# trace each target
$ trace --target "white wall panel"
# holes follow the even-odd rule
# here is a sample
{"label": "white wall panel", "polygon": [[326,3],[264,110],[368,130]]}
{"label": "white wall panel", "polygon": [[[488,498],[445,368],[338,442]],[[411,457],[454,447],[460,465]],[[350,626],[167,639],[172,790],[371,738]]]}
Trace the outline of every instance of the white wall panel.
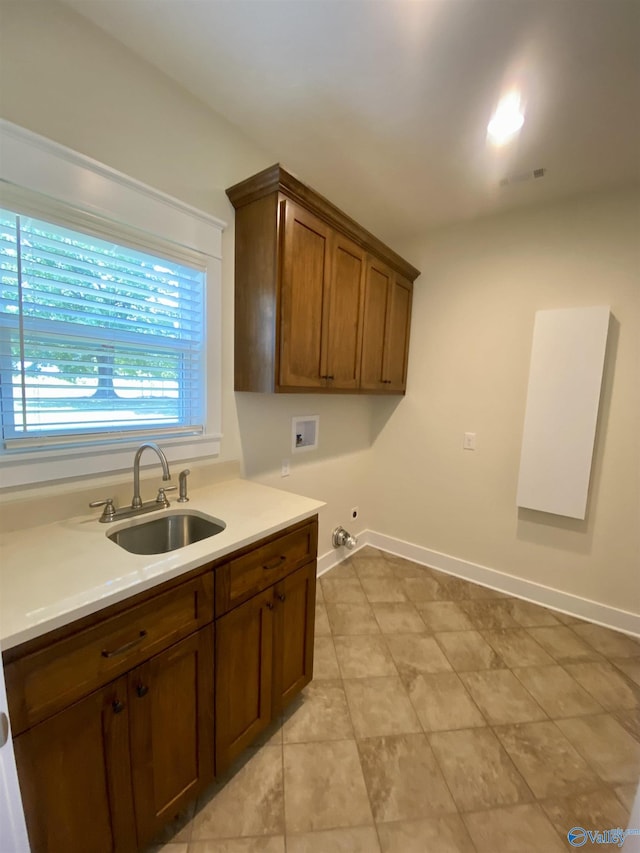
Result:
{"label": "white wall panel", "polygon": [[535,320],[517,498],[518,506],[579,519],[585,518],[610,313],[609,306],[537,311]]}

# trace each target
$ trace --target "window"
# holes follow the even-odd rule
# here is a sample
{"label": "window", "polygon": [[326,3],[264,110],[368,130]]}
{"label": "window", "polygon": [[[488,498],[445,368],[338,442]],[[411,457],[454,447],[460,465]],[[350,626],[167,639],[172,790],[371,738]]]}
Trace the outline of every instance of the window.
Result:
{"label": "window", "polygon": [[4,447],[52,445],[71,438],[77,443],[123,432],[148,434],[161,428],[168,434],[202,433],[204,425],[204,271],[10,211],[0,209],[0,404]]}
{"label": "window", "polygon": [[0,163],[0,486],[11,486],[128,468],[133,449],[146,439],[160,440],[170,461],[219,453],[221,417],[221,221],[77,153],[0,119],[1,158]]}

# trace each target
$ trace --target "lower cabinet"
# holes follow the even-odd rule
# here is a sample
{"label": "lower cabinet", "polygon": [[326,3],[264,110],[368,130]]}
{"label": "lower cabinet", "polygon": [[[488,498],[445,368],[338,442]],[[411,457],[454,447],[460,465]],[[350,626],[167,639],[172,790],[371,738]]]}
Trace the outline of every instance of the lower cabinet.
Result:
{"label": "lower cabinet", "polygon": [[189,579],[137,597],[129,606],[120,605],[19,648],[9,649],[3,656],[17,767],[32,853],[131,853],[144,849],[167,823],[257,737],[312,678],[317,540],[316,517],[296,524],[220,560],[197,568]]}
{"label": "lower cabinet", "polygon": [[269,724],[312,678],[315,603],[316,564],[314,560],[248,600],[217,620],[216,689],[216,769],[218,773],[225,770],[231,763]]}
{"label": "lower cabinet", "polygon": [[178,810],[213,779],[213,629],[210,625],[171,647],[115,681],[15,738],[14,744],[32,851],[56,853],[126,853],[145,845]]}

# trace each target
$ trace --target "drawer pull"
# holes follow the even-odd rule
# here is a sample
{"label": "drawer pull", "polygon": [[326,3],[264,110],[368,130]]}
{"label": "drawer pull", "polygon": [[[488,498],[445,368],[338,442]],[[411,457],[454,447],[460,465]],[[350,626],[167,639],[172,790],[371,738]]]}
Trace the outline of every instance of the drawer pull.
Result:
{"label": "drawer pull", "polygon": [[149,687],[148,686],[143,684],[139,684],[136,689],[137,696],[140,698],[144,697],[148,692],[149,691]]}
{"label": "drawer pull", "polygon": [[147,636],[147,630],[141,630],[137,638],[127,643],[112,651],[102,650],[101,655],[106,658],[111,658],[124,653],[128,651],[139,643],[143,639]]}
{"label": "drawer pull", "polygon": [[277,568],[281,565],[282,561],[286,560],[286,556],[282,555],[276,557],[267,563],[263,565],[263,569],[268,571],[273,570]]}
{"label": "drawer pull", "polygon": [[112,702],[112,708],[114,713],[117,714],[123,711],[125,707],[124,703],[117,699]]}
{"label": "drawer pull", "polygon": [[286,599],[286,595],[283,593],[277,593],[277,597],[280,602],[284,602]]}
{"label": "drawer pull", "polygon": [[266,607],[270,610],[272,610],[274,609],[274,605],[272,601],[267,601],[266,603]]}

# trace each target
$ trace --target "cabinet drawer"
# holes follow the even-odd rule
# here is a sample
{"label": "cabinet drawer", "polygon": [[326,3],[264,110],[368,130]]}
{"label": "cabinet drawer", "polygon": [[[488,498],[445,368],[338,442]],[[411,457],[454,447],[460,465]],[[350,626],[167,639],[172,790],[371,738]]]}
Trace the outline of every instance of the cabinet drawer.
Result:
{"label": "cabinet drawer", "polygon": [[53,714],[213,620],[213,575],[209,572],[166,592],[155,596],[115,616],[106,619],[50,646],[12,662],[5,669],[10,713],[13,727],[16,734]]}
{"label": "cabinet drawer", "polygon": [[216,615],[220,616],[247,599],[283,578],[293,571],[316,557],[317,549],[317,519],[315,518],[268,539],[257,543],[251,550],[216,569]]}

